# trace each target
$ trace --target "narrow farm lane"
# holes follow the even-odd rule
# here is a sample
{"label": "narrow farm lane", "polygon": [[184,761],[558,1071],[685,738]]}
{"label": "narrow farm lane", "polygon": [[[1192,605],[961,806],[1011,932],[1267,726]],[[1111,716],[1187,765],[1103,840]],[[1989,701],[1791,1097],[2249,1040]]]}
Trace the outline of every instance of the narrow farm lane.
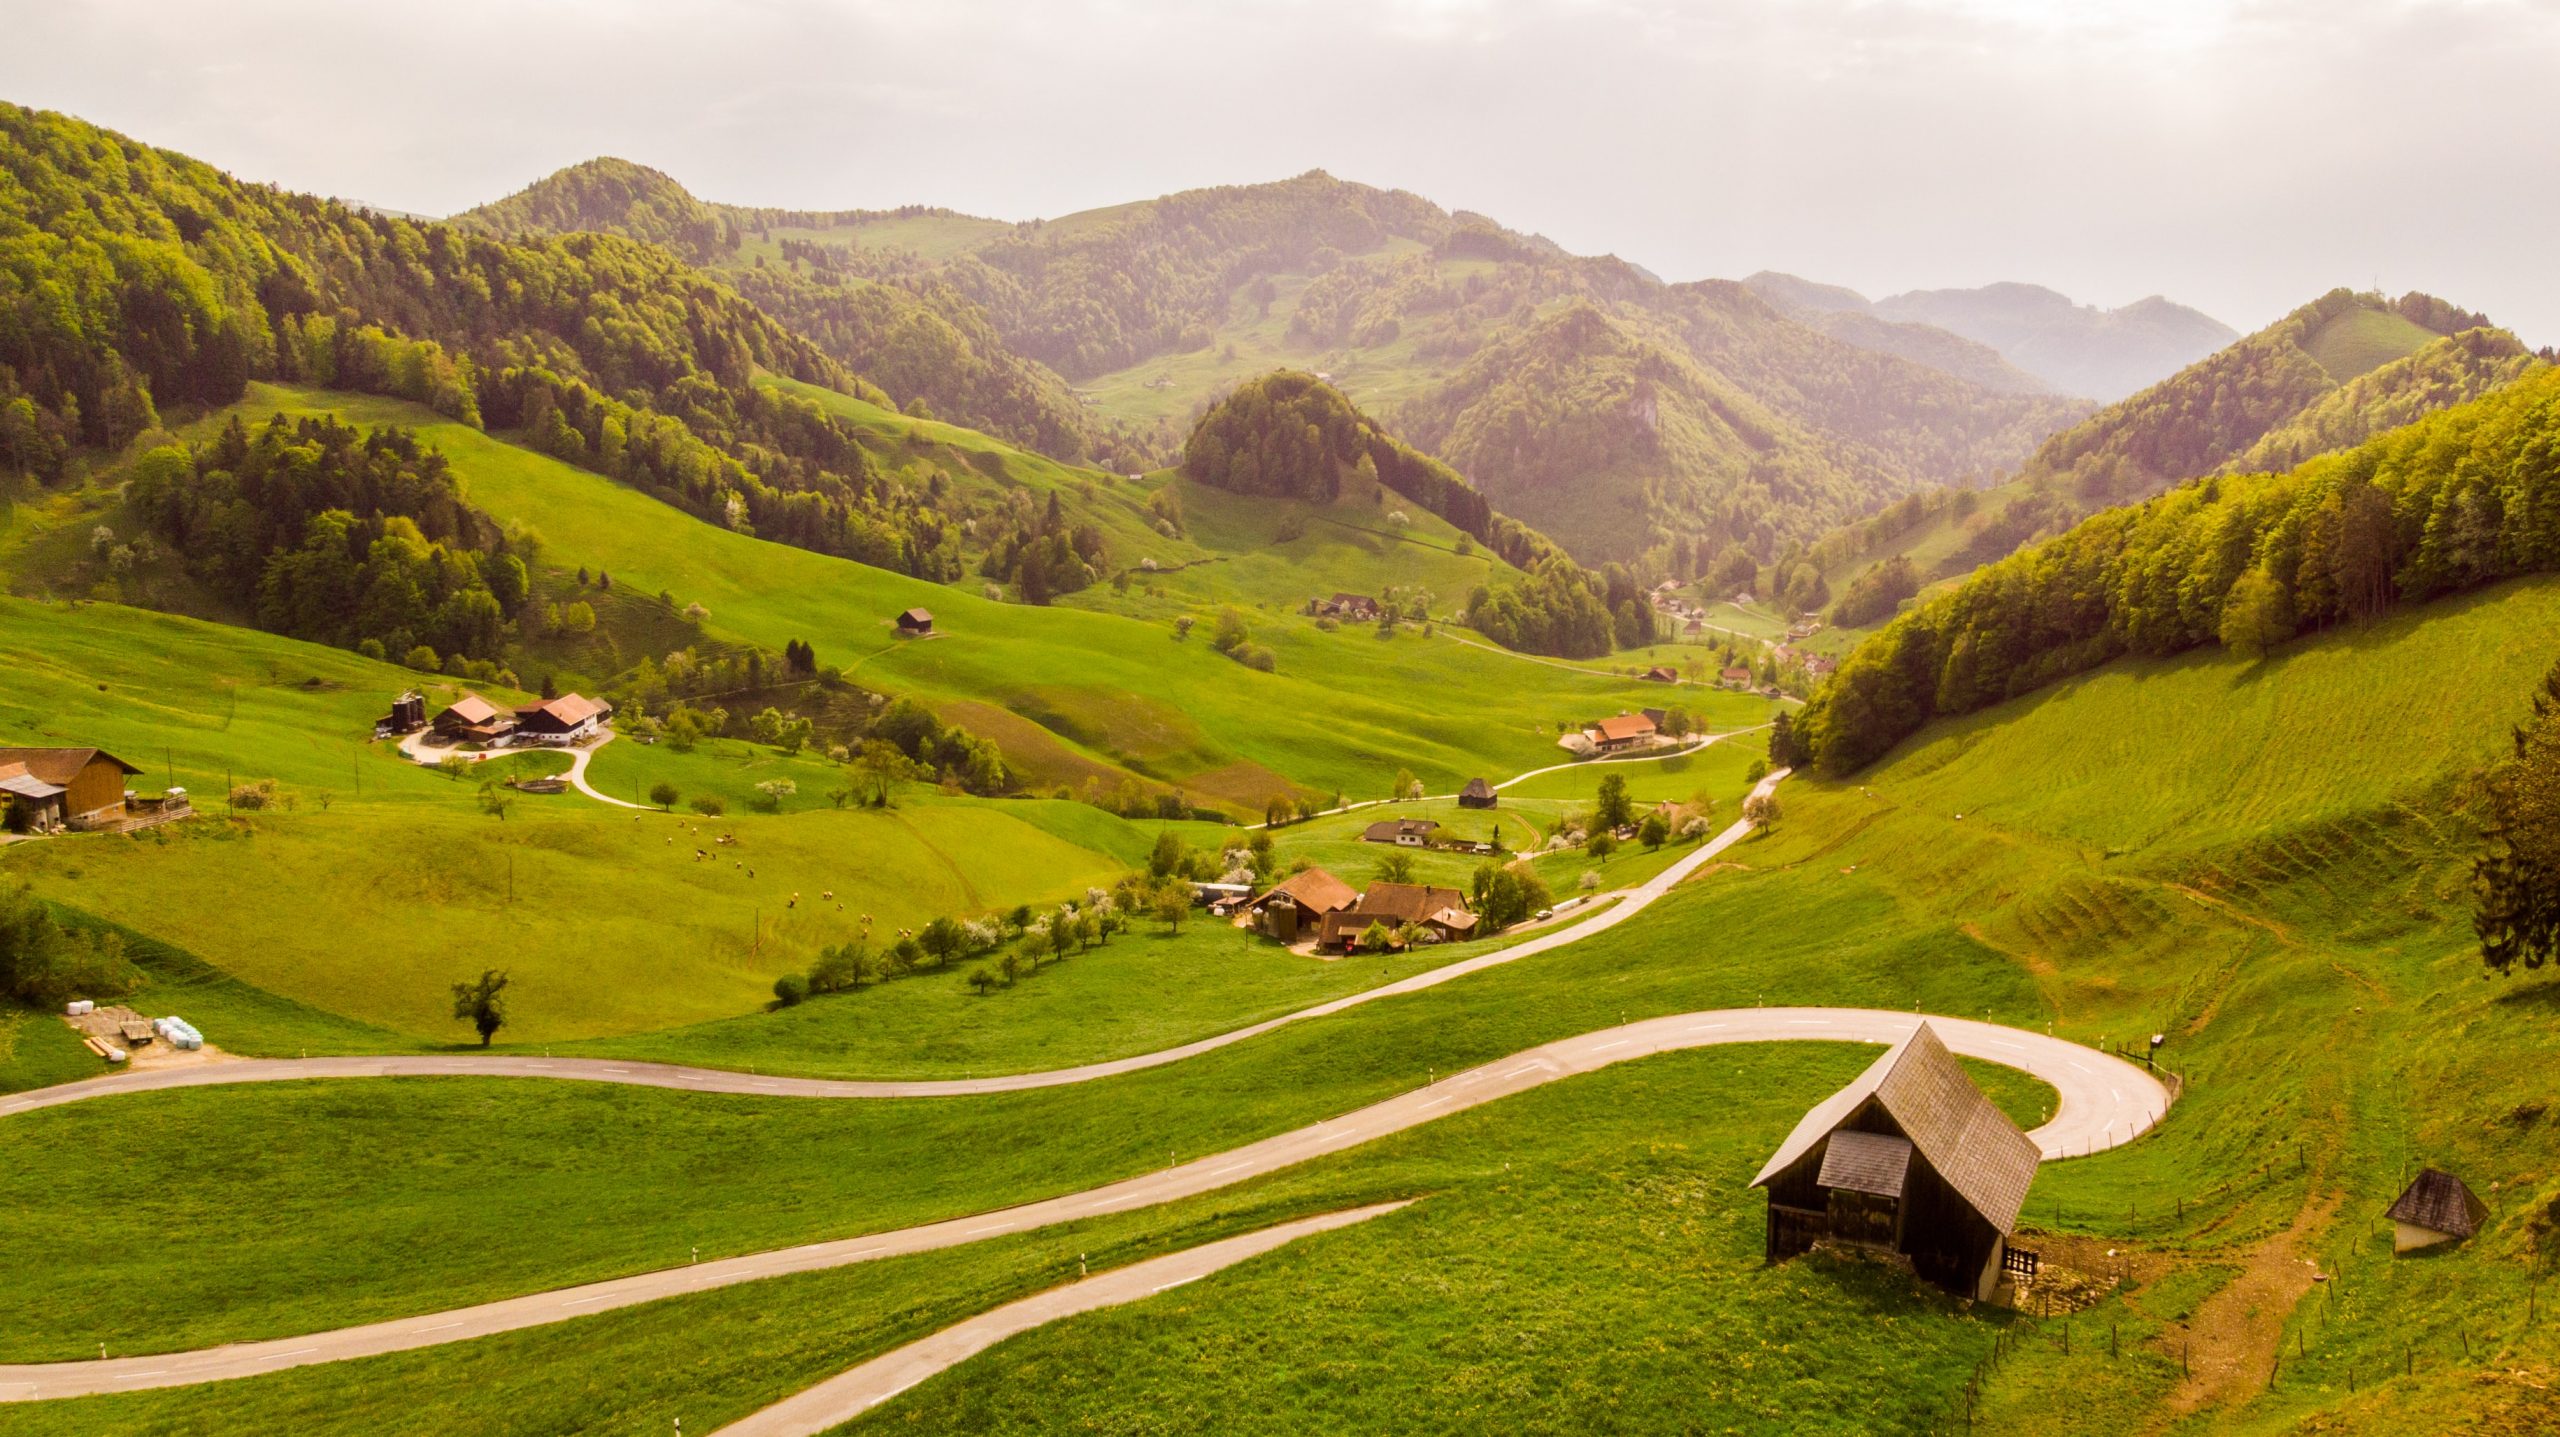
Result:
{"label": "narrow farm lane", "polygon": [[[1241,1028],[1149,1053],[1059,1069],[970,1079],[860,1080],[765,1077],[723,1070],[625,1060],[464,1054],[351,1056],[301,1059],[247,1059],[193,1068],[117,1073],[0,1098],[0,1116],[117,1094],[266,1081],[425,1076],[525,1077],[610,1082],[714,1092],[826,1098],[893,1098],[979,1095],[1068,1085],[1172,1064],[1289,1026],[1387,998],[1417,992],[1471,974],[1577,943],[1627,921],[1754,830],[1744,818],[1589,918],[1521,942]],[[1766,777],[1753,792],[1765,795],[1790,772],[1783,769]]]}
{"label": "narrow farm lane", "polygon": [[[902,1229],[624,1277],[443,1312],[327,1332],[185,1353],[0,1367],[0,1401],[22,1401],[183,1385],[430,1346],[548,1324],[670,1296],[791,1273],[837,1268],[877,1258],[941,1249],[992,1236],[1151,1207],[1226,1188],[1553,1082],[1655,1054],[1720,1044],[1780,1041],[1899,1042],[1924,1021],[1923,1015],[1865,1009],[1763,1008],[1706,1011],[1655,1018],[1543,1044],[1343,1115],[1213,1155],[1073,1194]],[[2119,1146],[2147,1131],[2168,1109],[2168,1091],[2139,1066],[2066,1040],[1969,1019],[1929,1016],[1927,1020],[1952,1052],[2027,1071],[2055,1088],[2060,1103],[2052,1119],[2029,1134],[2048,1162]]]}
{"label": "narrow farm lane", "polygon": [[885,1354],[718,1430],[713,1437],[806,1437],[825,1432],[1007,1338],[1068,1316],[1139,1300],[1198,1279],[1310,1235],[1360,1223],[1407,1206],[1407,1202],[1391,1202],[1300,1220],[1150,1259],[1034,1295],[961,1322]]}

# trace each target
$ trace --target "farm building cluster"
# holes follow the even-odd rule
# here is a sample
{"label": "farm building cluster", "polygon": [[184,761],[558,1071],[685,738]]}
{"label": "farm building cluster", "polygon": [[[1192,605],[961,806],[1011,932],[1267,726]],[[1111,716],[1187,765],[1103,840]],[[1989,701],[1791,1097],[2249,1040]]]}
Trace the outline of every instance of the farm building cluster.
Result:
{"label": "farm building cluster", "polygon": [[143,796],[127,786],[127,778],[142,772],[136,766],[96,747],[0,747],[0,825],[17,834],[129,830],[188,815],[192,811],[186,790],[175,786],[158,796]]}
{"label": "farm building cluster", "polygon": [[1456,941],[1474,936],[1480,923],[1460,890],[1432,885],[1378,881],[1359,891],[1323,868],[1308,868],[1292,875],[1240,906],[1240,922],[1284,943],[1296,943],[1312,932],[1319,952],[1350,952],[1374,925],[1386,932],[1388,947],[1402,948],[1412,941],[1431,942]]}
{"label": "farm building cluster", "polygon": [[1579,758],[1616,754],[1657,746],[1669,741],[1661,731],[1668,714],[1660,708],[1646,708],[1634,713],[1623,713],[1601,719],[1582,729],[1564,734],[1557,745]]}
{"label": "farm building cluster", "polygon": [[447,745],[475,744],[484,747],[577,745],[601,732],[614,712],[611,703],[571,693],[506,710],[474,692],[466,692],[429,719],[423,695],[413,691],[396,698],[388,717],[376,722],[376,737],[404,736],[428,729]]}

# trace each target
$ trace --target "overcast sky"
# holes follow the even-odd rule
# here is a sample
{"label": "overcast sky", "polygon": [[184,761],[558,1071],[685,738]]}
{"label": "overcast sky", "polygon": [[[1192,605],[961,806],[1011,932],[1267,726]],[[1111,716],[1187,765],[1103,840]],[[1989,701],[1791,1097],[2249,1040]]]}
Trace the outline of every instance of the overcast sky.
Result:
{"label": "overcast sky", "polygon": [[1049,215],[1206,184],[1270,180],[1314,168],[1480,211],[1583,252],[1616,252],[1674,280],[1784,269],[1869,292],[2026,279],[2108,306],[2161,292],[2248,330],[2332,286],[2423,288],[2487,313],[2539,344],[2560,342],[2560,122],[2560,0],[1698,0],[1265,0],[1234,4],[1131,0],[446,0],[434,5],[158,0],[0,0],[0,97],[77,114],[260,180],[438,215],[471,206],[577,160],[610,153],[666,169],[706,199],[823,208],[931,203],[1010,219]]}

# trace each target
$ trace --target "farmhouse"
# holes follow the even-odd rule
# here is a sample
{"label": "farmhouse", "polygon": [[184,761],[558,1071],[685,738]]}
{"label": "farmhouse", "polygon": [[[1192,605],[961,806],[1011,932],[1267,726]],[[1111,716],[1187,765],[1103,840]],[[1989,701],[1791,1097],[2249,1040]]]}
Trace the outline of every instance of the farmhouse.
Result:
{"label": "farmhouse", "polygon": [[1752,1182],[1768,1190],[1765,1256],[1776,1262],[1826,1240],[1906,1255],[1918,1275],[1969,1298],[1988,1299],[2001,1281],[2011,1233],[2040,1160],[2039,1149],[1971,1081],[1925,1022],[1848,1085],[1808,1113]]}
{"label": "farmhouse", "polygon": [[1283,942],[1293,942],[1304,932],[1318,928],[1329,914],[1351,907],[1358,900],[1357,890],[1322,868],[1311,868],[1292,875],[1245,905],[1259,931]]}
{"label": "farmhouse", "polygon": [[571,693],[519,708],[515,712],[515,733],[518,737],[548,743],[573,743],[594,733],[613,712],[610,704]]}
{"label": "farmhouse", "polygon": [[1458,803],[1462,808],[1475,809],[1494,809],[1498,803],[1498,797],[1494,788],[1484,778],[1476,777],[1469,780],[1458,796]]}
{"label": "farmhouse", "polygon": [[920,607],[904,610],[896,617],[895,624],[897,631],[903,635],[927,636],[934,632],[934,619],[930,611]]}
{"label": "farmhouse", "polygon": [[1394,844],[1407,847],[1427,847],[1439,826],[1436,821],[1415,819],[1381,820],[1368,825],[1363,834],[1363,841]]}
{"label": "farmhouse", "polygon": [[2394,1254],[2467,1239],[2475,1234],[2490,1214],[2486,1206],[2467,1185],[2452,1175],[2431,1167],[2424,1170],[2385,1213],[2394,1224]]}
{"label": "farmhouse", "polygon": [[1719,680],[1724,687],[1735,689],[1749,689],[1753,677],[1751,669],[1744,666],[1727,666],[1720,671]]}
{"label": "farmhouse", "polygon": [[1675,683],[1679,680],[1676,672],[1668,666],[1657,665],[1648,669],[1642,677],[1646,681],[1660,683]]}
{"label": "farmhouse", "polygon": [[126,818],[126,777],[141,770],[97,748],[40,748],[0,747],[0,796],[6,797],[6,824],[14,832],[48,832],[67,827],[76,830],[115,826]]}
{"label": "farmhouse", "polygon": [[1445,939],[1469,936],[1476,926],[1476,916],[1465,908],[1465,897],[1458,889],[1380,881],[1371,883],[1354,904],[1325,916],[1320,943],[1324,947],[1347,951],[1371,924],[1383,924],[1390,932],[1415,924]]}
{"label": "farmhouse", "polygon": [[1642,714],[1622,714],[1601,720],[1586,732],[1595,750],[1602,753],[1614,752],[1650,743],[1657,732],[1657,722]]}
{"label": "farmhouse", "polygon": [[515,716],[501,709],[476,693],[466,692],[452,704],[437,714],[432,725],[436,734],[450,742],[491,742],[513,731],[516,721]]}
{"label": "farmhouse", "polygon": [[1318,607],[1320,614],[1341,619],[1364,621],[1375,621],[1382,613],[1379,601],[1369,596],[1338,592],[1328,600],[1320,601]]}

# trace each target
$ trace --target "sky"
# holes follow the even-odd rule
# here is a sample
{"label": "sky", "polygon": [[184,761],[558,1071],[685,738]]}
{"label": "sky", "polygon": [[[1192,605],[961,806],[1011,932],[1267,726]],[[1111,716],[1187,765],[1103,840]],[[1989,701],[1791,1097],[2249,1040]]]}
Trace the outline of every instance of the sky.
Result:
{"label": "sky", "polygon": [[2426,289],[2509,325],[2535,345],[2560,343],[2560,280],[2549,261],[2560,221],[2560,142],[2548,99],[2560,69],[2560,0],[1259,0],[1249,4],[1131,0],[450,0],[429,7],[300,0],[0,0],[0,99],[66,111],[261,181],[434,215],[466,208],[603,153],[666,169],[704,199],[818,209],[933,204],[1009,219],[1050,216],[1196,186],[1277,179],[1315,168],[1479,212],[1584,253],[1616,253],[1674,281],[1781,269],[1870,293],[2024,279],[2109,307],[2162,293],[2248,331],[2332,287]]}

